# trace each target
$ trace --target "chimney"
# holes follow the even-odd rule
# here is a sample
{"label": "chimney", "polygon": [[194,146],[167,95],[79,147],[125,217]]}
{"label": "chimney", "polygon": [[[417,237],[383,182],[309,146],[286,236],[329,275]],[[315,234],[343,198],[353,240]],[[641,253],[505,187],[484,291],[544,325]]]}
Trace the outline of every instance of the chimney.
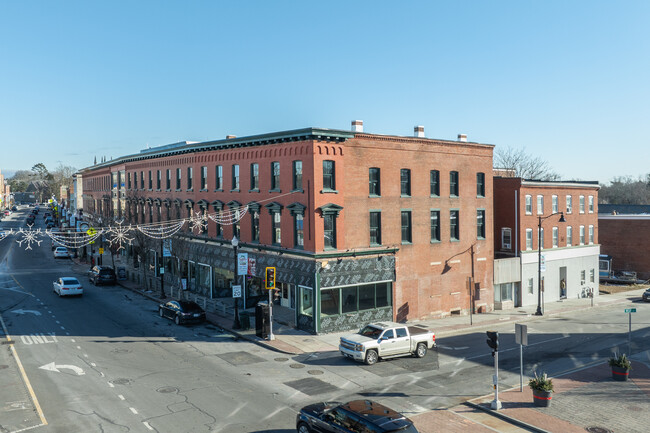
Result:
{"label": "chimney", "polygon": [[354,132],[363,132],[363,121],[361,120],[353,120],[351,123],[353,133]]}
{"label": "chimney", "polygon": [[424,127],[422,126],[415,126],[414,129],[414,137],[425,137],[424,131]]}
{"label": "chimney", "polygon": [[458,141],[463,142],[467,142],[467,135],[465,134],[458,134]]}
{"label": "chimney", "polygon": [[226,139],[233,139],[237,137],[234,135],[228,135],[227,134]]}

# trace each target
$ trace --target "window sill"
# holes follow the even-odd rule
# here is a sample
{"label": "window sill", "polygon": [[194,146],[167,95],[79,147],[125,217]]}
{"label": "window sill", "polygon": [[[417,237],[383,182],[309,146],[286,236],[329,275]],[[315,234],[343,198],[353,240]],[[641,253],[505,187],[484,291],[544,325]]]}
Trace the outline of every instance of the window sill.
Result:
{"label": "window sill", "polygon": [[430,243],[433,244],[439,244],[442,242],[439,240],[431,240]]}
{"label": "window sill", "polygon": [[172,189],[168,188],[164,191],[169,192],[171,192],[171,190]]}
{"label": "window sill", "polygon": [[460,239],[450,239],[450,242],[460,242]]}
{"label": "window sill", "polygon": [[297,192],[301,193],[304,193],[304,190],[301,188],[297,189],[294,189],[290,191],[293,193]]}
{"label": "window sill", "polygon": [[175,192],[180,192],[183,190],[179,189],[176,189]]}
{"label": "window sill", "polygon": [[216,189],[212,192],[223,192],[223,189]]}
{"label": "window sill", "polygon": [[323,250],[326,251],[335,251],[338,249],[334,247],[324,247]]}
{"label": "window sill", "polygon": [[475,197],[480,198],[485,198],[485,195],[478,195]]}
{"label": "window sill", "polygon": [[199,192],[208,192],[208,189],[204,188],[204,189],[199,190]]}
{"label": "window sill", "polygon": [[370,242],[369,247],[380,247],[383,245],[379,243],[371,243]]}
{"label": "window sill", "polygon": [[401,193],[400,198],[410,198],[413,196],[409,195],[402,194]]}
{"label": "window sill", "polygon": [[448,197],[453,198],[459,198],[459,196],[457,195],[451,195]]}
{"label": "window sill", "polygon": [[270,189],[269,192],[269,193],[276,192],[281,193],[281,189],[277,188],[272,188],[274,189]]}
{"label": "window sill", "polygon": [[329,193],[338,194],[338,192],[337,190],[329,189],[323,189],[319,192],[322,194],[327,194]]}
{"label": "window sill", "polygon": [[248,190],[249,193],[255,192],[260,193],[260,190],[257,188],[252,189]]}
{"label": "window sill", "polygon": [[441,197],[437,194],[430,194],[430,198],[439,198]]}
{"label": "window sill", "polygon": [[412,241],[401,241],[401,244],[404,245],[411,245],[413,244]]}
{"label": "window sill", "polygon": [[185,191],[187,192],[193,192],[193,188],[190,188]]}
{"label": "window sill", "polygon": [[231,189],[230,192],[240,192],[240,190],[238,189]]}

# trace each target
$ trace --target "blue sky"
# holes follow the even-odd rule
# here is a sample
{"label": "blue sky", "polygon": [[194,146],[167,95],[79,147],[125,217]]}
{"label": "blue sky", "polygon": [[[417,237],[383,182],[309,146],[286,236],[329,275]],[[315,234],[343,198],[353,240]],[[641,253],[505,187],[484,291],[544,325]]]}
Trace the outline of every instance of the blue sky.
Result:
{"label": "blue sky", "polygon": [[427,138],[456,139],[458,132],[468,134],[468,140],[521,149],[546,160],[565,179],[597,180],[605,184],[618,175],[636,177],[650,173],[648,138],[650,133],[650,1],[446,1],[400,2],[378,1],[18,1],[0,0],[0,168],[3,173],[30,168],[40,161],[51,169],[62,163],[80,168],[92,165],[94,156],[118,157],[145,148],[184,140],[197,141],[220,139],[229,134],[243,136],[312,126],[348,130],[352,119],[363,119],[366,133],[412,135],[414,125],[424,125]]}

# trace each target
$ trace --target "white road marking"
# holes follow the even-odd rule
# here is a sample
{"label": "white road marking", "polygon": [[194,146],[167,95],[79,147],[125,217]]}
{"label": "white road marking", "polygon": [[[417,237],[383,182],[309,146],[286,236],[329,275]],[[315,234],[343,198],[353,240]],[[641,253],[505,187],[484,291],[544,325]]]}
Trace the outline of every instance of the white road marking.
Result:
{"label": "white road marking", "polygon": [[144,421],[143,424],[150,430],[154,430],[153,427],[150,426],[148,422]]}
{"label": "white road marking", "polygon": [[61,326],[60,328],[61,330],[65,330],[65,327]]}
{"label": "white road marking", "polygon": [[92,363],[91,361],[91,366],[94,367],[96,367],[96,363]]}
{"label": "white road marking", "polygon": [[87,358],[88,358],[88,355],[87,354],[83,354],[84,357]]}
{"label": "white road marking", "polygon": [[129,408],[133,414],[138,414],[137,410],[135,408],[131,407]]}
{"label": "white road marking", "polygon": [[86,373],[80,368],[76,366],[72,365],[57,365],[53,362],[50,363],[39,367],[39,369],[42,369],[50,371],[60,372],[59,368],[60,369],[69,369],[74,371],[78,376],[83,375]]}
{"label": "white road marking", "polygon": [[109,387],[114,388],[114,386],[111,382],[107,382],[109,386]]}
{"label": "white road marking", "polygon": [[125,400],[124,396],[122,395],[118,395],[118,398],[123,401]]}
{"label": "white road marking", "polygon": [[71,342],[76,343],[76,340],[75,339],[71,339]]}
{"label": "white road marking", "polygon": [[77,349],[81,350],[81,347],[80,346],[76,346]]}
{"label": "white road marking", "polygon": [[16,314],[23,315],[27,313],[33,314],[37,316],[41,316],[41,314],[39,311],[33,310],[27,310],[19,309],[17,310],[12,310],[11,312]]}

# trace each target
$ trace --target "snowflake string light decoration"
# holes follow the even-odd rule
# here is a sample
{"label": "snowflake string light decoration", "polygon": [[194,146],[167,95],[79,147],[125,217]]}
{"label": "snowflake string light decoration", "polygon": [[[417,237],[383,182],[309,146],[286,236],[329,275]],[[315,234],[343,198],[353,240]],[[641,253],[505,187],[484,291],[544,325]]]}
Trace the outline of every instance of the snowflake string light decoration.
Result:
{"label": "snowflake string light decoration", "polygon": [[122,222],[118,222],[118,226],[109,227],[107,231],[108,235],[110,236],[108,240],[111,246],[118,245],[117,252],[125,248],[124,245],[126,243],[130,244],[134,239],[133,237],[129,237],[128,233],[133,230],[131,226],[123,227]]}
{"label": "snowflake string light decoration", "polygon": [[197,233],[200,233],[202,229],[205,225],[207,222],[206,217],[200,212],[195,212],[195,214],[191,216],[188,220],[188,226],[189,224],[190,231],[194,232],[196,230]]}
{"label": "snowflake string light decoration", "polygon": [[42,240],[36,238],[41,235],[41,229],[32,230],[30,225],[30,230],[25,230],[21,227],[16,234],[24,236],[22,239],[16,239],[16,242],[22,247],[22,243],[26,243],[26,250],[31,250],[34,243],[40,246]]}
{"label": "snowflake string light decoration", "polygon": [[146,225],[137,225],[136,228],[141,232],[147,236],[151,238],[158,239],[164,239],[172,236],[180,230],[185,223],[185,220],[177,220],[163,223],[159,223]]}
{"label": "snowflake string light decoration", "polygon": [[248,210],[248,204],[242,208],[231,210],[224,212],[220,212],[209,214],[208,217],[210,219],[221,225],[231,225],[241,220]]}
{"label": "snowflake string light decoration", "polygon": [[49,236],[56,244],[71,248],[80,248],[92,243],[103,233],[100,231],[87,232],[69,232],[47,231],[46,229],[45,234]]}

